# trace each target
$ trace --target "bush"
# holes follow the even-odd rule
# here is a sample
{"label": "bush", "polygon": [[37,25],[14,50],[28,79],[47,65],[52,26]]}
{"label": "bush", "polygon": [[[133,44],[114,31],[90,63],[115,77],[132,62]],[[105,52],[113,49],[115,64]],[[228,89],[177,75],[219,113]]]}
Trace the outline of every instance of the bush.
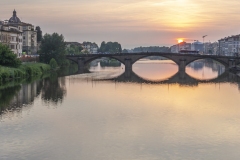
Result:
{"label": "bush", "polygon": [[21,65],[21,61],[17,58],[17,55],[13,53],[7,45],[4,45],[0,43],[0,65],[12,67],[17,67]]}
{"label": "bush", "polygon": [[29,77],[42,75],[44,73],[51,70],[50,65],[45,64],[41,63],[27,63],[22,65],[18,68],[5,67],[1,66],[0,67],[0,82],[3,81],[5,81],[9,79],[23,78],[27,78]]}
{"label": "bush", "polygon": [[53,57],[50,61],[49,65],[50,65],[52,69],[56,69],[58,66],[58,65],[55,59]]}

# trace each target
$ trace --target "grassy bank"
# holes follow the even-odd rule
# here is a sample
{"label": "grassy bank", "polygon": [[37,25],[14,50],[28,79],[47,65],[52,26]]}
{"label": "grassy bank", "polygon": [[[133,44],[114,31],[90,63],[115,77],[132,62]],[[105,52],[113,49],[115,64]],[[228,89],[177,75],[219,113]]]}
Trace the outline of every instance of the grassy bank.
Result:
{"label": "grassy bank", "polygon": [[2,66],[0,66],[0,83],[3,82],[10,81],[14,79],[25,79],[30,77],[42,75],[44,73],[48,71],[50,71],[51,68],[50,65],[45,64],[41,63],[26,63],[24,64],[23,64],[19,67],[18,68],[14,68]]}

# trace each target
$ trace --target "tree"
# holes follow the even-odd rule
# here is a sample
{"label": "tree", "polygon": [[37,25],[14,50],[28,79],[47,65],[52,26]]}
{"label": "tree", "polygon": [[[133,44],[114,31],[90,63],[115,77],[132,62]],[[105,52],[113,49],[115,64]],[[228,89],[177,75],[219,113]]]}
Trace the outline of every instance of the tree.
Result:
{"label": "tree", "polygon": [[117,42],[107,42],[107,44],[104,40],[101,44],[101,46],[99,50],[100,52],[105,53],[105,52],[108,53],[121,53],[122,51],[122,49],[121,44],[120,44]]}
{"label": "tree", "polygon": [[100,52],[104,52],[105,50],[106,44],[104,40],[101,44],[99,51]]}
{"label": "tree", "polygon": [[143,47],[142,46],[140,47],[135,48],[134,47],[133,52],[170,52],[170,48],[168,47],[162,46],[164,47],[157,46]]}
{"label": "tree", "polygon": [[81,46],[76,45],[72,44],[71,43],[70,47],[67,47],[66,49],[66,53],[71,55],[72,54],[79,55],[80,54],[84,54],[81,52],[83,49],[83,47]]}
{"label": "tree", "polygon": [[4,45],[0,43],[0,65],[12,67],[17,67],[21,65],[21,61],[17,58],[17,55],[13,53],[7,45]]}
{"label": "tree", "polygon": [[40,27],[38,26],[36,27],[37,35],[37,42],[41,42],[42,38],[42,32]]}
{"label": "tree", "polygon": [[50,65],[52,69],[56,69],[58,66],[56,61],[53,57],[50,61],[49,65]]}
{"label": "tree", "polygon": [[128,53],[128,50],[127,49],[123,49],[122,53],[123,52],[124,53]]}
{"label": "tree", "polygon": [[50,60],[53,58],[57,61],[58,65],[62,65],[66,62],[65,55],[65,44],[63,35],[59,35],[58,33],[55,33],[51,34],[45,34],[42,40],[40,48],[40,61],[45,63],[49,64]]}

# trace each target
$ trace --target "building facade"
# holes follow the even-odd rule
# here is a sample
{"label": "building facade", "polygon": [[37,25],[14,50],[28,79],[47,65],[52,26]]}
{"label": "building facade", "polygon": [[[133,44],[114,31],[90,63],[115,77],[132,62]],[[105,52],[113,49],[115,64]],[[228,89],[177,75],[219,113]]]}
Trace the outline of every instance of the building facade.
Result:
{"label": "building facade", "polygon": [[191,43],[182,42],[180,43],[179,43],[170,47],[171,53],[180,53],[180,51],[185,50],[191,50]]}
{"label": "building facade", "polygon": [[219,55],[219,46],[218,42],[210,43],[209,41],[208,43],[204,43],[204,54],[213,55]]}
{"label": "building facade", "polygon": [[240,55],[240,33],[239,35],[235,35],[223,38],[217,41],[219,41],[219,50],[220,55],[229,56],[236,56]]}
{"label": "building facade", "polygon": [[6,24],[0,22],[0,43],[7,45],[14,53],[15,54],[19,57],[23,56],[22,55],[23,43],[23,37],[22,39],[23,32],[16,27],[8,25],[4,25]]}
{"label": "building facade", "polygon": [[198,51],[199,53],[203,53],[204,49],[204,47],[203,43],[199,42],[200,41],[196,41],[192,43],[191,46],[191,50]]}
{"label": "building facade", "polygon": [[97,54],[98,52],[99,47],[98,46],[96,43],[87,42],[83,42],[82,47],[83,45],[83,48],[89,52],[91,54]]}
{"label": "building facade", "polygon": [[21,22],[21,20],[17,17],[17,13],[14,9],[13,14],[13,15],[9,20],[7,25],[12,26],[17,28],[22,32],[24,33],[22,34],[23,40],[23,47],[22,49],[24,54],[29,54],[27,55],[36,54],[37,52],[37,32],[32,24]]}

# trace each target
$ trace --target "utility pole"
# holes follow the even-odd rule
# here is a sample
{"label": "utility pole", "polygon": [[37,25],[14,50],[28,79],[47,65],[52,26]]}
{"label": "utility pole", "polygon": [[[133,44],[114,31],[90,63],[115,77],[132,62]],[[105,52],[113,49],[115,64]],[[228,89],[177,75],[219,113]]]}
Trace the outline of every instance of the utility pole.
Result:
{"label": "utility pole", "polygon": [[203,38],[203,55],[205,51],[205,49],[204,38],[208,35],[205,35],[201,38]]}

